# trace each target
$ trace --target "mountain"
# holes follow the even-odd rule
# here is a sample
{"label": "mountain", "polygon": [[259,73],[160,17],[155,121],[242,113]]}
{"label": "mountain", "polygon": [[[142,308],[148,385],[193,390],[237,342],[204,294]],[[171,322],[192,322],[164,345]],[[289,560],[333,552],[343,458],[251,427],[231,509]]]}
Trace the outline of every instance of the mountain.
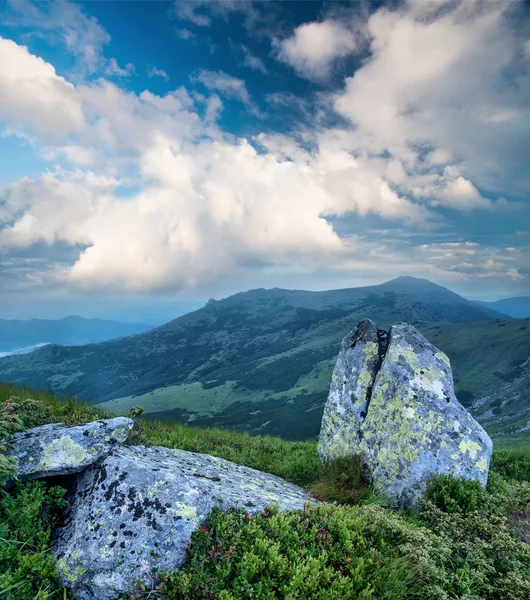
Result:
{"label": "mountain", "polygon": [[530,297],[511,297],[492,302],[476,302],[482,306],[489,308],[514,318],[525,318],[530,317]]}
{"label": "mountain", "polygon": [[[520,329],[528,324],[505,318],[489,308],[479,306],[429,281],[410,278],[399,278],[377,286],[317,292],[277,289],[260,289],[243,292],[219,301],[212,300],[204,307],[145,333],[101,343],[75,347],[49,345],[26,355],[0,358],[0,380],[55,390],[62,395],[75,395],[92,403],[101,402],[110,410],[123,411],[136,404],[144,405],[146,413],[165,419],[192,421],[202,425],[219,425],[277,434],[293,439],[305,439],[317,433],[334,363],[342,337],[362,318],[371,318],[385,328],[398,321],[407,321],[418,327],[453,359],[457,384],[468,404],[504,384],[502,377],[510,377],[509,368],[530,356],[526,334]],[[490,327],[488,335],[498,334],[500,358],[486,359],[481,350],[482,329]],[[495,379],[488,379],[479,364],[501,374]],[[522,342],[512,343],[515,335]],[[466,379],[467,368],[473,374]],[[528,402],[528,394],[521,402]]]}
{"label": "mountain", "polygon": [[98,319],[86,319],[79,316],[70,316],[60,320],[43,320],[39,319],[23,320],[8,320],[0,319],[0,353],[23,354],[43,345],[52,343],[70,346],[100,342],[123,336],[127,336],[147,331],[152,328],[148,325]]}

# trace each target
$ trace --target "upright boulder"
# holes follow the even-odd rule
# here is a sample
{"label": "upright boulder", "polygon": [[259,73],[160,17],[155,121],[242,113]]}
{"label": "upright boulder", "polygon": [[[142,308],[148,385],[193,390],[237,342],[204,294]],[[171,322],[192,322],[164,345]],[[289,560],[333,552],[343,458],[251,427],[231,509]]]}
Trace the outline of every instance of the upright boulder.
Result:
{"label": "upright boulder", "polygon": [[126,440],[134,423],[132,419],[121,417],[105,419],[72,427],[66,427],[60,424],[43,425],[15,435],[10,439],[11,447],[6,454],[15,458],[17,463],[17,478],[22,481],[60,475],[66,475],[81,471],[107,455],[112,448]]}
{"label": "upright boulder", "polygon": [[137,579],[149,584],[152,568],[174,570],[183,564],[192,532],[203,523],[214,506],[226,509],[238,505],[252,515],[260,512],[271,503],[278,503],[280,510],[301,509],[310,498],[304,490],[277,477],[212,456],[158,447],[117,447],[102,463],[91,467],[78,477],[64,528],[57,533],[54,545],[58,572],[64,584],[71,588],[76,600],[110,600],[130,591]]}
{"label": "upright boulder", "polygon": [[[371,321],[361,321],[350,335],[344,339],[334,372],[319,439],[319,452],[322,460],[353,454],[360,455],[376,489],[400,507],[412,506],[422,494],[430,477],[441,473],[477,480],[486,485],[493,444],[487,434],[455,397],[450,362],[446,355],[431,344],[412,326],[406,323],[394,323],[387,338]],[[374,337],[377,333],[379,361],[375,358]]]}

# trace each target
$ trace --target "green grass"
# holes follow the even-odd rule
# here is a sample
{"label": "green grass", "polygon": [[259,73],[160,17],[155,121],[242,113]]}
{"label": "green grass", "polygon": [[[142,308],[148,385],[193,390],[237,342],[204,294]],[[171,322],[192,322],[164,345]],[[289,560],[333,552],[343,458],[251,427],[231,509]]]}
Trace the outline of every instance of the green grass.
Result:
{"label": "green grass", "polygon": [[[128,443],[157,445],[207,453],[275,474],[305,487],[327,503],[279,515],[273,507],[252,518],[243,510],[214,511],[207,522],[193,534],[186,564],[180,571],[155,574],[155,587],[139,585],[127,600],[154,598],[166,600],[266,600],[276,598],[318,600],[361,599],[367,600],[398,599],[527,600],[530,595],[530,546],[525,542],[530,528],[530,451],[523,448],[495,450],[487,490],[478,489],[476,484],[445,477],[434,481],[418,512],[403,515],[386,509],[363,479],[359,461],[355,457],[320,466],[315,442],[290,442],[278,438],[138,419]],[[10,600],[64,600],[69,594],[58,583],[49,549],[51,532],[62,505],[62,488],[50,488],[45,481],[17,486],[0,495],[0,597]],[[73,400],[63,401],[47,393],[0,384],[0,404],[12,397],[31,398],[42,404],[42,409],[19,416],[29,426],[61,421],[70,425],[108,416],[100,409]]]}

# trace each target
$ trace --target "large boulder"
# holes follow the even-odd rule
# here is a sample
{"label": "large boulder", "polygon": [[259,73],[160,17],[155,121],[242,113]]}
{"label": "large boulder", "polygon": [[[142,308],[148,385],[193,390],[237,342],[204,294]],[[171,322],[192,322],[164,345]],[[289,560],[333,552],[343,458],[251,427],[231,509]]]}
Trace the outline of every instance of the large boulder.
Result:
{"label": "large boulder", "polygon": [[254,515],[272,503],[278,503],[280,510],[301,509],[310,498],[303,490],[276,477],[208,455],[156,447],[140,447],[117,448],[100,464],[88,469],[78,477],[64,528],[57,532],[54,545],[59,575],[66,586],[71,587],[77,600],[109,600],[131,590],[135,580],[149,582],[153,568],[172,570],[182,566],[191,533],[203,523],[214,506],[224,509],[238,505]]}
{"label": "large boulder", "polygon": [[126,440],[134,424],[133,420],[124,417],[110,418],[72,427],[66,427],[60,424],[50,424],[38,427],[16,434],[9,440],[11,447],[6,454],[16,459],[18,479],[22,481],[60,475],[66,475],[81,471],[106,456],[113,448]]}
{"label": "large boulder", "polygon": [[406,323],[394,323],[387,337],[372,321],[364,320],[344,339],[334,372],[328,400],[325,407],[318,447],[322,461],[351,454],[360,455],[375,488],[399,507],[407,507],[416,503],[424,491],[428,480],[434,475],[447,474],[477,480],[486,485],[493,444],[484,430],[455,397],[450,362],[446,355],[431,344],[412,326]]}

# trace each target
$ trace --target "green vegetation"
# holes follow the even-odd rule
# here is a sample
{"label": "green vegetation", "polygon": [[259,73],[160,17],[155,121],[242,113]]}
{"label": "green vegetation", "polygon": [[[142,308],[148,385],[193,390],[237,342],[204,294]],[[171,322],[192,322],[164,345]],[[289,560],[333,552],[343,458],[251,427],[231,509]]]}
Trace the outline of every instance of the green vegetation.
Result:
{"label": "green vegetation", "polygon": [[10,493],[0,490],[0,597],[10,600],[50,600],[56,598],[66,598],[66,591],[59,585],[53,558],[49,552],[52,527],[66,506],[65,491],[62,487],[48,487],[42,482],[31,482],[24,485],[18,485]]}
{"label": "green vegetation", "polygon": [[[476,484],[447,477],[433,479],[418,511],[402,515],[385,508],[363,480],[359,460],[351,458],[319,466],[315,442],[290,442],[274,438],[139,419],[129,443],[153,444],[205,452],[279,475],[312,491],[329,503],[307,506],[304,510],[278,514],[274,506],[251,519],[244,510],[214,511],[207,522],[193,535],[186,565],[178,572],[153,574],[153,586],[138,585],[128,599],[160,598],[165,600],[302,598],[324,600],[342,599],[396,599],[528,600],[530,588],[530,452],[523,449],[503,449],[494,453],[487,490]],[[64,490],[42,482],[14,486],[0,495],[0,597],[10,600],[58,600],[70,597],[58,584],[49,550],[51,530],[64,504]],[[57,421],[73,424],[106,416],[99,408],[72,401],[61,401],[52,395],[0,384],[0,410],[11,404],[9,422],[23,421],[26,427]],[[31,409],[33,402],[25,403],[30,398],[41,404],[38,412]]]}
{"label": "green vegetation", "polygon": [[332,371],[342,339],[360,318],[373,318],[381,328],[398,321],[407,321],[418,327],[428,339],[449,355],[453,366],[457,396],[481,421],[492,436],[520,435],[530,441],[530,405],[529,319],[504,319],[500,314],[466,300],[444,288],[422,280],[402,278],[378,286],[321,292],[286,290],[254,290],[209,303],[203,308],[141,335],[80,347],[48,346],[28,355],[0,358],[0,379],[52,389],[65,396],[74,394],[91,402],[103,402],[105,410],[123,415],[136,405],[145,406],[145,416],[166,421],[177,421],[203,427],[221,427],[296,440],[314,439],[318,433]]}

